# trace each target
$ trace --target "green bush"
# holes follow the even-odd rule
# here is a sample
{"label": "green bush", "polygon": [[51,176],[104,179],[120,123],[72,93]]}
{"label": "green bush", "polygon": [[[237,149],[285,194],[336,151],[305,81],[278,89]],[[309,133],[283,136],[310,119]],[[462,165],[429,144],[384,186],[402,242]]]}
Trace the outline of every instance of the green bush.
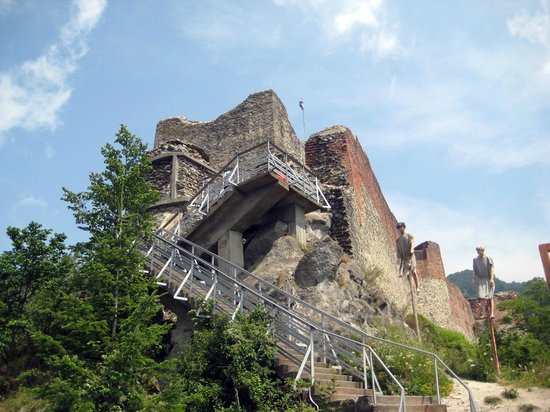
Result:
{"label": "green bush", "polygon": [[517,389],[513,388],[508,388],[504,390],[502,394],[504,398],[509,399],[515,399],[518,397],[518,393]]}
{"label": "green bush", "polygon": [[[433,357],[393,345],[377,341],[368,342],[394,375],[405,388],[407,395],[436,395],[437,391],[435,380],[435,373]],[[397,325],[382,327],[379,337],[422,349],[428,350],[425,343],[421,344],[409,333]],[[376,369],[378,372],[377,377],[383,390],[397,394],[399,390],[397,386],[390,376],[377,365]],[[445,397],[452,391],[452,381],[439,366],[438,373],[440,388],[440,394]]]}
{"label": "green bush", "polygon": [[502,399],[500,397],[496,396],[488,396],[484,398],[484,403],[488,405],[492,405],[493,406],[502,403]]}
{"label": "green bush", "polygon": [[0,412],[19,412],[23,411],[30,412],[42,412],[47,410],[48,404],[46,401],[38,399],[34,397],[31,391],[24,389],[13,394],[8,398],[0,402]]}
{"label": "green bush", "polygon": [[532,404],[523,404],[518,407],[518,409],[519,411],[524,412],[531,412],[536,410],[539,409],[538,407]]}
{"label": "green bush", "polygon": [[[215,316],[209,319],[200,318],[201,328],[196,328],[191,343],[183,347],[180,355],[165,378],[169,383],[160,394],[153,396],[149,410],[174,410],[193,411],[198,410],[211,411],[215,410],[240,411],[297,411],[308,410],[309,406],[300,401],[300,393],[293,390],[291,384],[280,379],[275,374],[275,367],[277,348],[269,329],[271,319],[265,310],[259,307],[246,314],[241,314],[232,322],[225,316]],[[172,409],[162,409],[169,405],[180,405]]]}
{"label": "green bush", "polygon": [[550,295],[545,281],[541,278],[536,278],[526,283],[524,292],[519,298],[499,304],[499,308],[506,311],[507,315],[503,320],[504,325],[496,330],[497,343],[502,370],[502,375],[504,379],[516,381],[524,385],[533,385],[545,387],[550,387]]}

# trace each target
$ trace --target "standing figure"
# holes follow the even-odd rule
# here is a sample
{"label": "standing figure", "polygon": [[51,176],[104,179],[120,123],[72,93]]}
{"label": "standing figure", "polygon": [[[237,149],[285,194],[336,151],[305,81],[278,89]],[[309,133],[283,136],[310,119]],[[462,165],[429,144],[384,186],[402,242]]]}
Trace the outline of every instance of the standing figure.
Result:
{"label": "standing figure", "polygon": [[405,232],[406,226],[404,222],[399,222],[396,227],[398,229],[400,236],[396,241],[397,256],[400,264],[399,269],[400,276],[412,276],[414,281],[417,294],[419,291],[419,283],[416,271],[416,261],[414,253],[414,237],[410,234]]}
{"label": "standing figure", "polygon": [[494,267],[492,258],[485,254],[485,247],[481,245],[476,247],[476,250],[478,254],[473,260],[473,268],[472,285],[475,286],[477,281],[477,293],[478,303],[481,307],[481,314],[482,318],[487,318],[487,309],[490,308],[490,317],[494,318],[493,296],[494,290]]}

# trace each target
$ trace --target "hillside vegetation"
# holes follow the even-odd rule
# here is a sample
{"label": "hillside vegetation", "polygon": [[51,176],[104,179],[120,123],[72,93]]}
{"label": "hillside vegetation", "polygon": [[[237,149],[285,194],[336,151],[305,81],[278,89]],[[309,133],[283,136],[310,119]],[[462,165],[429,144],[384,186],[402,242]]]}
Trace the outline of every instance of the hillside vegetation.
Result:
{"label": "hillside vegetation", "polygon": [[[476,297],[476,290],[472,283],[473,270],[468,269],[448,275],[447,278],[459,287],[465,298],[471,298]],[[514,281],[509,283],[501,280],[495,275],[495,292],[514,291],[520,293],[524,291],[527,282],[516,282]]]}

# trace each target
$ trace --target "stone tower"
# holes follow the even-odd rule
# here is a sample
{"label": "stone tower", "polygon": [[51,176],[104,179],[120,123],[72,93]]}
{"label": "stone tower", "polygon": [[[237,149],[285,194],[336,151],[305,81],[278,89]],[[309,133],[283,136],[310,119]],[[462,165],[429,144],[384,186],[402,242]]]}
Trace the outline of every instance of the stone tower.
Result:
{"label": "stone tower", "polygon": [[157,125],[155,139],[155,149],[168,141],[176,140],[202,148],[207,153],[209,164],[216,169],[220,169],[237,154],[266,141],[270,141],[300,161],[303,156],[303,142],[299,140],[288,119],[288,115],[285,107],[272,89],[252,94],[244,101],[234,108],[212,121],[206,122],[191,121],[183,117],[173,117],[160,121]]}

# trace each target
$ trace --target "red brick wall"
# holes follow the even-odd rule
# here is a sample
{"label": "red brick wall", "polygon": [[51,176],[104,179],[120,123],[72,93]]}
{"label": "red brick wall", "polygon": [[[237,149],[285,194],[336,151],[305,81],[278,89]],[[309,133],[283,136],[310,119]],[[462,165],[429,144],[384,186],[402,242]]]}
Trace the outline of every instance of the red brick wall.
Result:
{"label": "red brick wall", "polygon": [[[323,182],[328,185],[329,193],[332,187],[351,188],[358,211],[362,211],[364,199],[361,194],[365,192],[372,203],[386,232],[388,239],[394,240],[396,236],[396,228],[397,220],[391,211],[383,195],[378,182],[371,167],[370,162],[359,141],[348,128],[341,126],[336,126],[315,134],[310,137],[305,145],[306,163]],[[334,203],[338,206],[340,193],[333,193]],[[336,220],[336,225],[342,225],[347,226],[347,222]],[[362,212],[357,215],[360,225],[363,218]],[[337,215],[342,211],[336,210]],[[393,248],[396,245],[392,241]]]}
{"label": "red brick wall", "polygon": [[441,257],[439,245],[432,241],[427,241],[420,244],[415,247],[415,255],[417,262],[417,272],[420,279],[425,278],[445,279],[445,272],[443,262]]}

